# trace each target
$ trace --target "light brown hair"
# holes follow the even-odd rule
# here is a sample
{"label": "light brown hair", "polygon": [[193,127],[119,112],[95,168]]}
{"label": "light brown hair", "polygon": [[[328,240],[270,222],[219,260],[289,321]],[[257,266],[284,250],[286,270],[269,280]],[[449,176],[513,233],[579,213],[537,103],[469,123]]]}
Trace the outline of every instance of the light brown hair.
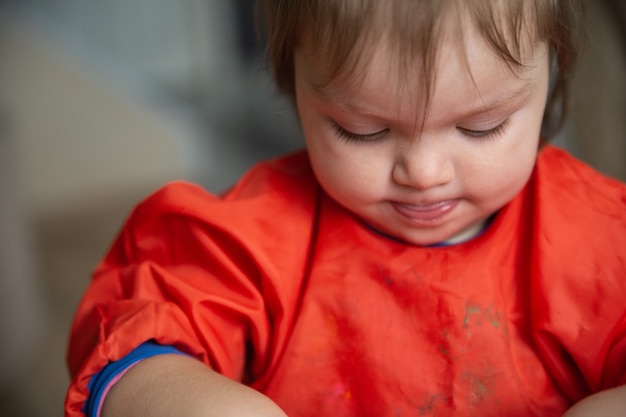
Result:
{"label": "light brown hair", "polygon": [[384,34],[390,37],[404,66],[414,62],[420,63],[427,104],[432,89],[441,24],[452,11],[468,13],[476,28],[498,56],[504,60],[512,70],[523,67],[522,48],[525,40],[545,42],[552,53],[553,75],[542,127],[542,139],[546,140],[552,137],[564,123],[567,111],[569,84],[579,47],[583,12],[582,0],[258,0],[267,44],[267,54],[278,87],[290,97],[294,98],[294,52],[297,47],[305,47],[314,54],[323,65],[323,83],[333,82],[339,77],[349,77],[356,67],[367,43]]}

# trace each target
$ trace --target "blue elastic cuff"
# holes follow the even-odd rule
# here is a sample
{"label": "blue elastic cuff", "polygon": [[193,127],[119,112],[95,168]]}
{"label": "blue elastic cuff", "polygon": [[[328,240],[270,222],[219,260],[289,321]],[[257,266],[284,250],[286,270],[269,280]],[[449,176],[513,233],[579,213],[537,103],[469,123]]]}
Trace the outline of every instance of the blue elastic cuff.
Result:
{"label": "blue elastic cuff", "polygon": [[87,417],[96,417],[98,412],[99,405],[103,399],[104,391],[111,381],[121,373],[137,362],[150,357],[165,354],[185,354],[172,346],[160,345],[151,340],[140,345],[123,358],[115,362],[111,362],[95,375],[93,375],[88,385],[89,395],[83,407],[83,411]]}

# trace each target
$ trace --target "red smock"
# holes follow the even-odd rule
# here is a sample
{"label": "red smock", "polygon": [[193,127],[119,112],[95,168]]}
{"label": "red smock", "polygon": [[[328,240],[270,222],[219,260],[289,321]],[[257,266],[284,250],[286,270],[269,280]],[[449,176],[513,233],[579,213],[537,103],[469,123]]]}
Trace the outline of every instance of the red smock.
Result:
{"label": "red smock", "polygon": [[467,242],[449,247],[417,247],[379,235],[323,193],[313,175],[305,152],[257,165],[224,197],[215,196],[189,183],[171,183],[136,207],[105,259],[99,264],[75,316],[67,359],[72,378],[66,401],[66,416],[80,416],[90,378],[110,361],[118,360],[147,339],[178,347],[227,376],[251,385],[276,401],[291,416],[559,416],[575,401],[597,391],[626,383],[626,186],[600,175],[562,151],[549,146],[542,150],[529,184],[497,214],[485,233]]}

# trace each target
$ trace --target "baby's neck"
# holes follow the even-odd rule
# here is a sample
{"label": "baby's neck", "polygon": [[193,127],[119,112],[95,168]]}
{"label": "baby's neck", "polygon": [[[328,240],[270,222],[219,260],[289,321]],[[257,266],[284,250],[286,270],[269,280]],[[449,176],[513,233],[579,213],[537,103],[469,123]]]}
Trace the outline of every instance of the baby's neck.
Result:
{"label": "baby's neck", "polygon": [[448,239],[436,245],[437,246],[446,246],[453,245],[465,242],[477,236],[486,228],[488,220],[486,219],[465,229],[459,233]]}

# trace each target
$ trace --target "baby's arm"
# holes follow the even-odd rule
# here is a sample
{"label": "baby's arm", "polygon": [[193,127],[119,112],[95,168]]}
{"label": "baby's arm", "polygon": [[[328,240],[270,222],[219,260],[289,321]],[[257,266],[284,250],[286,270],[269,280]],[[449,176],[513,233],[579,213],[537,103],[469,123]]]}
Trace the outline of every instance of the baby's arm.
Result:
{"label": "baby's arm", "polygon": [[562,416],[564,417],[619,417],[626,416],[626,385],[604,391],[599,392],[586,398],[578,403]]}
{"label": "baby's arm", "polygon": [[144,415],[157,417],[164,416],[202,417],[222,416],[259,417],[285,417],[284,412],[273,402],[259,392],[220,375],[195,359],[181,355],[163,354],[146,359],[133,367],[112,387],[105,400],[102,411],[102,417],[119,417]]}

